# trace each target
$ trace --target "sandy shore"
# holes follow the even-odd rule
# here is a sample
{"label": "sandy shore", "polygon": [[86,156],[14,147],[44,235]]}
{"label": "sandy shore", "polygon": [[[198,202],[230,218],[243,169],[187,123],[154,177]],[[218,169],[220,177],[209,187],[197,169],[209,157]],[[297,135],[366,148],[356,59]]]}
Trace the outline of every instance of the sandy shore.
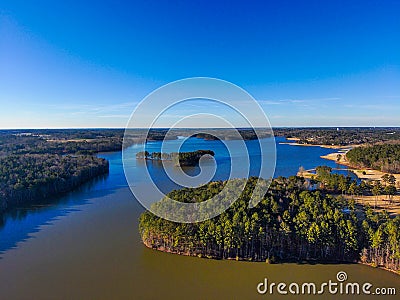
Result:
{"label": "sandy shore", "polygon": [[[381,195],[377,197],[375,196],[354,196],[346,195],[346,198],[355,200],[357,204],[364,205],[368,205],[373,208],[377,211],[381,211],[386,210],[389,214],[400,215],[400,195],[396,195],[392,197],[390,201],[388,195]],[[312,178],[316,176],[316,174],[311,172],[316,169],[310,169],[312,170],[307,170],[301,173],[296,174],[305,178]],[[381,180],[379,176],[378,179],[373,180]]]}
{"label": "sandy shore", "polygon": [[[279,144],[295,146],[314,147],[318,147],[332,149],[338,149],[347,150],[352,148],[356,146],[357,145],[340,146],[336,145],[332,145],[308,144],[304,144],[293,142],[280,142]],[[290,138],[286,140],[291,140],[291,138]]]}
{"label": "sandy shore", "polygon": [[[349,167],[349,170],[356,174],[357,177],[364,180],[377,180],[381,181],[382,176],[389,173],[386,173],[378,170],[368,169],[358,169],[352,168],[348,161],[347,161],[345,156],[346,152],[336,152],[338,153],[333,153],[320,157],[322,158],[334,161],[338,163],[339,164],[344,165]],[[400,183],[400,174],[393,174],[395,177],[398,184]]]}
{"label": "sandy shore", "polygon": [[[352,167],[346,158],[346,153],[350,150],[355,147],[359,147],[360,145],[337,146],[333,145],[316,145],[302,144],[290,142],[283,142],[279,144],[285,144],[295,146],[315,147],[319,147],[332,149],[336,149],[339,151],[325,155],[319,157],[333,161],[337,163],[348,167],[348,170],[353,172],[359,179],[366,180],[377,180],[381,181],[382,175],[389,174],[378,170],[368,169],[357,169]],[[311,172],[315,170],[307,170],[300,173],[300,172],[296,175],[301,176],[306,178],[310,178],[315,177],[315,173]],[[400,174],[392,174],[395,176],[398,188],[400,188]],[[294,140],[296,138],[289,138]]]}
{"label": "sandy shore", "polygon": [[346,159],[346,155],[347,151],[341,151],[339,152],[331,153],[326,155],[320,156],[321,158],[334,161],[341,165],[350,166]]}

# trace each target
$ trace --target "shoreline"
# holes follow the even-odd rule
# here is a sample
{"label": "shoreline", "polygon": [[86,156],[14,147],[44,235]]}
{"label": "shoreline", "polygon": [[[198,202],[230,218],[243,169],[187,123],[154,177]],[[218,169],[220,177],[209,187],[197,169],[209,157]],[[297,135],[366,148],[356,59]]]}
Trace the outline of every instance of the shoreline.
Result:
{"label": "shoreline", "polygon": [[[319,147],[329,149],[339,149],[343,150],[350,149],[354,147],[358,147],[360,145],[349,145],[345,146],[333,145],[315,144],[304,144],[296,142],[281,142],[278,144],[285,145],[297,146],[310,147]],[[288,139],[286,140],[290,140],[292,139]]]}
{"label": "shoreline", "polygon": [[386,271],[394,274],[398,276],[400,276],[400,272],[398,271],[392,270],[382,266],[374,266],[374,265],[370,263],[366,263],[359,261],[358,261],[355,263],[362,265],[363,265],[376,269],[380,269],[384,271]]}
{"label": "shoreline", "polygon": [[395,176],[397,182],[400,182],[400,174],[394,174],[383,172],[381,171],[368,168],[361,169],[355,168],[346,160],[345,156],[347,152],[335,152],[327,155],[319,156],[322,158],[328,160],[334,161],[338,164],[346,166],[349,168],[348,170],[354,173],[358,178],[363,180],[382,181],[382,176],[386,174],[392,175]]}
{"label": "shoreline", "polygon": [[[329,154],[320,156],[320,158],[333,161],[341,165],[348,167],[348,170],[354,173],[360,180],[381,181],[383,175],[387,174],[395,176],[397,182],[400,182],[400,174],[393,174],[380,171],[369,168],[364,168],[362,169],[356,168],[352,165],[346,160],[346,153],[355,147],[359,147],[363,145],[354,145],[340,146],[336,145],[310,144],[302,144],[295,142],[282,142],[278,144],[281,144],[294,146],[313,147],[319,147],[329,149],[335,149],[339,152],[334,152]],[[302,173],[304,177],[310,177],[316,175],[306,170]],[[287,140],[298,141],[298,138],[287,138]]]}
{"label": "shoreline", "polygon": [[[252,260],[240,258],[218,258],[210,256],[207,256],[199,254],[194,254],[186,252],[180,252],[172,251],[152,246],[142,239],[142,243],[146,248],[168,254],[200,258],[201,259],[221,260],[230,261],[236,261],[262,264],[271,264],[278,265],[286,263],[305,263],[311,265],[316,262],[314,261],[307,261],[307,260],[299,262],[291,261],[290,260],[286,261],[279,262],[273,263],[268,263],[261,261]],[[380,269],[384,271],[388,271],[396,275],[400,276],[400,272],[386,268],[382,266],[375,266],[370,263],[366,263],[358,260],[353,262],[343,261],[330,261],[324,262],[320,261],[315,261],[318,263],[321,264],[327,263],[337,265],[348,263],[364,265],[375,269]]]}

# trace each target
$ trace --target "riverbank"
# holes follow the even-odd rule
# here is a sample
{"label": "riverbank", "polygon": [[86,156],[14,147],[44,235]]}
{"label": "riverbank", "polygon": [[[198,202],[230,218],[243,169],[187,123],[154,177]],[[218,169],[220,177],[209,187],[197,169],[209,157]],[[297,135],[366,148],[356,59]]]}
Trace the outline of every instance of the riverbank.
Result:
{"label": "riverbank", "polygon": [[[262,265],[263,261],[254,260],[237,257],[235,258],[230,258],[222,259],[216,256],[209,255],[205,255],[193,253],[186,251],[187,252],[179,251],[171,251],[162,247],[163,246],[157,247],[152,246],[149,242],[142,240],[144,246],[149,249],[158,251],[162,253],[191,257],[195,257],[221,261],[230,261],[234,260],[244,262],[252,262],[257,263]],[[389,272],[398,276],[400,276],[400,272],[395,270],[390,269],[383,266],[375,266],[374,264],[360,261],[356,261],[354,262],[350,262],[350,264],[352,263],[366,266],[374,269],[378,269]],[[349,262],[344,261],[339,261],[335,262],[335,261],[326,262],[315,260],[308,261],[304,260],[296,264],[303,264],[314,265],[315,263],[336,265],[345,264],[349,264]],[[282,265],[290,263],[297,263],[292,260],[287,260],[289,261],[275,262],[265,261],[265,264],[269,265],[273,264],[274,265]]]}
{"label": "riverbank", "polygon": [[398,276],[400,276],[400,272],[398,271],[393,270],[385,267],[383,266],[375,266],[374,264],[370,263],[369,263],[358,261],[357,264],[358,264],[370,267],[371,268],[378,269],[389,272]]}

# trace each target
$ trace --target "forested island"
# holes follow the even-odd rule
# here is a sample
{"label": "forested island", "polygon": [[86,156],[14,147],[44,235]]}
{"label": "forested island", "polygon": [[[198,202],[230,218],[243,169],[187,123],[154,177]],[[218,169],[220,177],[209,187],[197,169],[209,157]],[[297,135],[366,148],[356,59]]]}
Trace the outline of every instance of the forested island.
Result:
{"label": "forested island", "polygon": [[[386,212],[375,213],[372,208],[355,205],[354,201],[329,193],[322,187],[318,190],[309,190],[305,179],[297,176],[286,178],[280,177],[273,180],[267,193],[262,200],[255,208],[249,209],[248,203],[257,178],[249,178],[241,196],[227,211],[212,219],[198,223],[176,223],[162,219],[147,211],[140,216],[140,234],[145,245],[150,248],[178,254],[220,259],[230,259],[254,261],[265,261],[269,263],[289,261],[354,262],[360,261],[375,266],[380,266],[398,272],[400,268],[400,217],[391,218]],[[212,182],[202,187],[173,191],[167,196],[178,201],[201,202],[220,192],[227,182]],[[154,204],[154,209],[159,209],[163,204],[163,200]]]}
{"label": "forested island", "polygon": [[168,153],[154,152],[150,153],[147,151],[142,151],[137,153],[136,156],[137,159],[146,159],[158,161],[164,160],[171,161],[177,166],[194,166],[198,164],[201,157],[205,155],[209,155],[213,156],[216,154],[210,150],[196,150],[198,151],[184,152],[176,152]]}

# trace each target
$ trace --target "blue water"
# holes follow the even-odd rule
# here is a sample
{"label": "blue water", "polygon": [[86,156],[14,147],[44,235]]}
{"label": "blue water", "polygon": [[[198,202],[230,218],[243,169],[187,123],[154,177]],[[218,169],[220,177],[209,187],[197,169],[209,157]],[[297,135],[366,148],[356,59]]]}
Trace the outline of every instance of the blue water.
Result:
{"label": "blue water", "polygon": [[[81,205],[90,203],[91,199],[97,198],[111,194],[116,190],[127,185],[120,152],[102,153],[97,156],[108,159],[110,163],[110,171],[108,175],[94,180],[63,196],[44,200],[30,206],[14,209],[1,216],[0,223],[0,254],[12,248],[17,247],[19,242],[29,239],[33,233],[37,232],[43,225],[50,224],[59,217],[64,216],[75,210],[79,210]],[[295,175],[301,166],[308,170],[320,165],[327,165],[333,168],[342,168],[334,162],[319,157],[334,152],[334,150],[317,147],[311,147],[293,146],[279,143],[287,141],[283,138],[276,138],[277,162],[274,177]],[[216,172],[212,180],[223,180],[228,178],[230,169],[230,156],[226,147],[219,141],[207,141],[195,138],[189,138],[182,146],[181,151],[191,151],[201,149],[209,149],[215,151]],[[165,193],[179,186],[169,181],[159,162],[147,162],[149,173],[161,186]],[[257,141],[245,141],[250,158],[250,177],[259,173],[260,151]],[[134,178],[140,181],[147,165],[132,158],[130,163]],[[152,142],[147,144],[147,151],[152,152],[161,150],[161,142]],[[176,140],[164,142],[165,151],[172,149],[181,141]],[[196,175],[199,170],[195,167],[184,170],[190,175]],[[238,151],[230,153],[240,159],[248,154]],[[140,150],[141,146],[132,146],[129,150],[134,154]],[[227,141],[232,145],[237,141]],[[347,171],[337,171],[346,175]]]}

